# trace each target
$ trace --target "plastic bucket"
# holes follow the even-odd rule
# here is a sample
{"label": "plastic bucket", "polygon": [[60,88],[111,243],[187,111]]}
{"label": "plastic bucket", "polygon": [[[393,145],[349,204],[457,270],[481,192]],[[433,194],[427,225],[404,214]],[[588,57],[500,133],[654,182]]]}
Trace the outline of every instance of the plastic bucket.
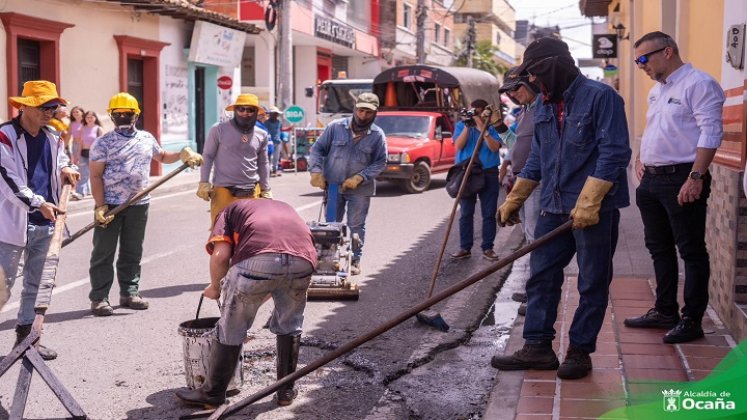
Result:
{"label": "plastic bucket", "polygon": [[[208,317],[204,318],[194,319],[183,322],[179,325],[178,332],[183,338],[183,349],[186,383],[189,388],[194,389],[202,386],[210,372],[210,355],[212,347],[214,347],[217,340],[213,331],[219,319],[218,317]],[[244,381],[243,372],[242,348],[235,373],[228,386],[228,391],[237,391]]]}

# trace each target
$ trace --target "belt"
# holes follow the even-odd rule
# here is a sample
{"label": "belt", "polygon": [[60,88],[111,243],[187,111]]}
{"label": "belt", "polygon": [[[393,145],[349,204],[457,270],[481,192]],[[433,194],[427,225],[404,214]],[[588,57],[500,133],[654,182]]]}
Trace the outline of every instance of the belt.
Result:
{"label": "belt", "polygon": [[255,190],[255,186],[253,185],[250,187],[246,187],[232,186],[226,187],[234,197],[249,197],[254,195]]}
{"label": "belt", "polygon": [[679,170],[683,170],[684,169],[688,170],[692,167],[693,163],[683,163],[679,164],[660,166],[644,166],[644,171],[652,175],[673,174]]}

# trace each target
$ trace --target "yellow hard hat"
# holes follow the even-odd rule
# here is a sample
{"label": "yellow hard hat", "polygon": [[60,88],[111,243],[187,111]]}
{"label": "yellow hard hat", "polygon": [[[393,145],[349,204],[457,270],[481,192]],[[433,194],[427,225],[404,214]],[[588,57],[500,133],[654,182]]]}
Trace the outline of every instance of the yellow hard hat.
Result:
{"label": "yellow hard hat", "polygon": [[136,114],[139,115],[141,111],[139,107],[137,99],[128,93],[124,92],[116,93],[110,100],[107,112],[111,114],[114,110],[121,109],[129,109],[135,111]]}

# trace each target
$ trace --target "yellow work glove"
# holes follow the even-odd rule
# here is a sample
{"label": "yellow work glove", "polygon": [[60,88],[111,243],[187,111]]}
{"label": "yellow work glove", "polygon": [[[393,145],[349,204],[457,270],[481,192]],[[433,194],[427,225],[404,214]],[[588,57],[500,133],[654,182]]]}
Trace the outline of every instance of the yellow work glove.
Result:
{"label": "yellow work glove", "polygon": [[197,189],[196,195],[206,201],[210,201],[212,195],[213,189],[213,185],[208,182],[200,182],[198,185],[198,191]]}
{"label": "yellow work glove", "polygon": [[182,162],[192,168],[196,166],[201,166],[203,163],[203,159],[201,155],[195,152],[189,147],[184,147],[180,152],[179,157]]}
{"label": "yellow work glove", "polygon": [[577,201],[576,205],[570,214],[573,221],[573,229],[581,229],[599,223],[599,214],[602,200],[614,185],[612,182],[589,176],[586,181]]}
{"label": "yellow work glove", "polygon": [[113,220],[114,216],[110,215],[111,216],[104,216],[109,210],[109,206],[105,204],[95,208],[94,215],[95,221],[102,225],[106,225]]}
{"label": "yellow work glove", "polygon": [[260,194],[260,198],[268,199],[272,199],[273,198],[272,193],[271,191],[266,191],[262,190]]}
{"label": "yellow work glove", "polygon": [[343,183],[341,188],[343,192],[347,190],[350,190],[355,189],[362,183],[364,179],[361,175],[357,174],[346,179]]}
{"label": "yellow work glove", "polygon": [[323,189],[326,188],[326,181],[322,174],[319,172],[311,172],[311,177],[310,184],[311,186]]}
{"label": "yellow work glove", "polygon": [[525,178],[517,177],[514,185],[504,202],[499,208],[497,218],[501,226],[511,226],[521,222],[518,213],[523,204],[533,191],[539,184],[537,181],[530,180]]}

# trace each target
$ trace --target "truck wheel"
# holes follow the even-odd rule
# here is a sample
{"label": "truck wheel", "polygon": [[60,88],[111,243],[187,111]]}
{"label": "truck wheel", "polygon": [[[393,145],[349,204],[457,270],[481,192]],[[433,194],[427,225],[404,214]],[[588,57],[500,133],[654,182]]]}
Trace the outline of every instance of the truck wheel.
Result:
{"label": "truck wheel", "polygon": [[412,194],[417,193],[421,193],[429,187],[431,180],[431,173],[429,165],[425,161],[421,161],[415,164],[412,175],[409,179],[403,181],[401,187],[408,193]]}

